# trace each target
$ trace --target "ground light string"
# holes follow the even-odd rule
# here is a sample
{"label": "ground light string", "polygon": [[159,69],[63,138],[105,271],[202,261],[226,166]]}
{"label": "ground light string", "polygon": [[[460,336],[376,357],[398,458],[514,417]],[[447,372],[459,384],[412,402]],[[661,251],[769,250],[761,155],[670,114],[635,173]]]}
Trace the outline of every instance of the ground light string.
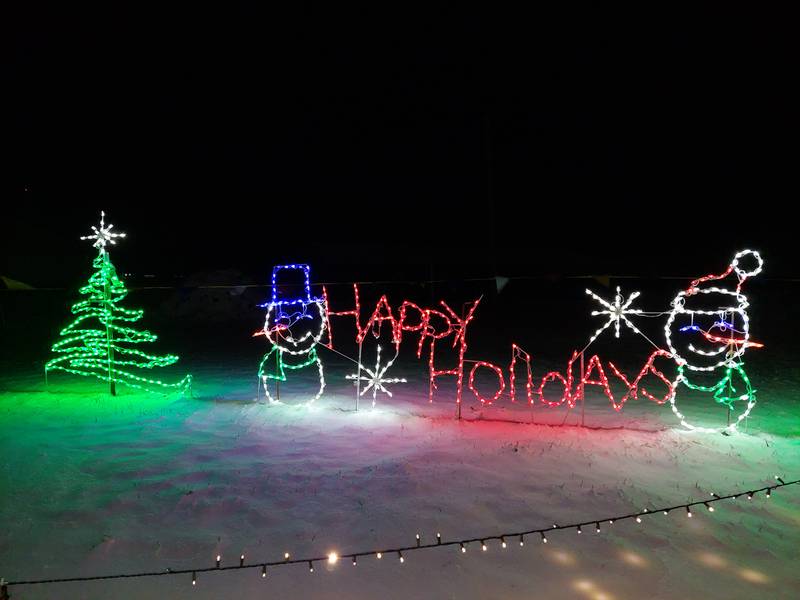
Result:
{"label": "ground light string", "polygon": [[776,475],[774,485],[723,495],[711,492],[708,499],[654,509],[645,509],[641,511],[612,517],[597,518],[570,524],[553,524],[549,527],[444,541],[440,533],[436,533],[435,542],[422,544],[421,534],[416,534],[415,545],[345,553],[331,552],[324,556],[293,558],[289,552],[283,553],[283,560],[245,563],[245,555],[241,554],[237,563],[222,566],[221,555],[217,555],[214,566],[114,574],[32,580],[3,581],[0,590],[0,600],[9,599],[8,588],[14,586],[150,577],[178,575],[191,575],[191,585],[197,585],[198,574],[214,572],[247,569],[260,569],[261,578],[267,578],[268,569],[286,565],[306,564],[312,573],[315,563],[337,564],[341,559],[349,559],[355,567],[359,558],[372,557],[379,559],[393,557],[401,563],[405,563],[405,556],[417,550],[448,547],[457,547],[460,553],[466,553],[468,544],[480,543],[480,551],[488,551],[487,542],[498,541],[503,549],[513,541],[524,547],[526,536],[539,536],[541,543],[548,543],[548,533],[573,529],[580,535],[585,527],[593,527],[597,534],[601,533],[601,525],[611,525],[619,521],[632,519],[639,523],[643,523],[643,517],[650,517],[659,513],[666,515],[673,511],[685,511],[688,518],[693,517],[692,508],[701,507],[714,513],[714,504],[727,499],[737,499],[744,495],[751,501],[756,494],[764,492],[765,498],[770,498],[773,491],[782,487],[800,484],[800,480],[786,481]]}

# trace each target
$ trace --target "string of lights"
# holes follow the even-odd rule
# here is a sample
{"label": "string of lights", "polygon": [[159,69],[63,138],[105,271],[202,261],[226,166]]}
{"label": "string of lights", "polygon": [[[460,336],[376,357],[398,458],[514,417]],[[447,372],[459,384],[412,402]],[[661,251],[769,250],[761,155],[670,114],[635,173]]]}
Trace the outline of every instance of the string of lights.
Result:
{"label": "string of lights", "polygon": [[708,499],[652,509],[645,508],[640,511],[616,516],[592,519],[568,524],[554,524],[544,527],[458,539],[444,540],[438,531],[433,542],[423,543],[421,533],[416,534],[415,543],[411,545],[343,553],[333,551],[323,556],[294,557],[288,552],[284,552],[281,560],[248,562],[244,554],[240,554],[238,562],[223,566],[221,555],[217,555],[213,566],[100,575],[11,581],[4,583],[9,587],[13,586],[32,585],[182,575],[191,575],[191,585],[197,585],[198,574],[236,570],[260,570],[260,577],[267,578],[269,569],[283,566],[305,564],[313,574],[315,564],[326,563],[333,565],[346,558],[356,567],[360,558],[373,558],[377,560],[393,557],[402,564],[408,554],[420,550],[437,548],[454,547],[462,554],[467,552],[469,546],[479,543],[481,552],[488,552],[490,542],[497,542],[504,550],[512,541],[523,547],[530,536],[542,543],[549,543],[548,534],[573,529],[580,535],[585,527],[592,527],[597,535],[602,532],[602,526],[610,526],[621,521],[630,519],[641,525],[646,519],[659,514],[668,515],[674,511],[684,511],[688,519],[694,516],[692,509],[697,507],[704,508],[709,512],[715,512],[714,504],[726,500],[735,500],[745,496],[751,502],[758,493],[769,499],[775,489],[800,484],[800,479],[787,481],[776,475],[774,484],[724,495],[711,492]]}

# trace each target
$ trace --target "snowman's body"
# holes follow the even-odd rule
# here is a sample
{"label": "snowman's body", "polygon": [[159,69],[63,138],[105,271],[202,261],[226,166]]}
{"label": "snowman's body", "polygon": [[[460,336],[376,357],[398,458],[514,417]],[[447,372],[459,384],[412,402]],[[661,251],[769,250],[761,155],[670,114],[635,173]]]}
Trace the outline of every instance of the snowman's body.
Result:
{"label": "snowman's body", "polygon": [[[687,290],[682,291],[675,297],[665,328],[665,338],[671,354],[678,365],[678,375],[672,385],[673,389],[669,399],[673,411],[685,427],[695,430],[713,432],[732,431],[750,412],[755,404],[755,393],[743,368],[742,356],[748,347],[756,345],[750,341],[750,333],[747,298],[740,291],[745,279],[760,273],[763,263],[757,252],[745,250],[738,253],[726,271],[718,275],[710,275],[693,281]],[[677,406],[677,396],[680,385],[695,390],[712,393],[716,401],[727,406],[731,411],[727,425],[719,428],[700,427],[689,424]],[[720,280],[733,273],[738,277],[738,283],[735,290],[718,287],[699,287],[707,281]],[[692,378],[701,377],[703,372],[720,372],[722,378],[712,385],[701,385],[693,382]],[[743,256],[752,256],[757,262],[756,268],[747,272],[738,265]],[[736,378],[741,380],[740,385],[733,384]]]}

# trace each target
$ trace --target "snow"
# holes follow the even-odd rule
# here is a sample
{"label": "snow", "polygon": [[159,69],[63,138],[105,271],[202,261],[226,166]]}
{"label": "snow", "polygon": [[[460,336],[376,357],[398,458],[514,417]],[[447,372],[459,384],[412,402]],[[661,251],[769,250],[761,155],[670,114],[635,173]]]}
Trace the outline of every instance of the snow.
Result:
{"label": "snow", "polygon": [[[295,557],[413,545],[416,532],[430,542],[439,531],[445,540],[600,518],[767,485],[777,473],[791,480],[800,474],[797,401],[788,380],[755,376],[760,398],[746,431],[730,436],[690,433],[678,429],[669,407],[633,399],[619,415],[594,390],[586,400],[585,428],[578,426],[581,410],[518,406],[481,407],[465,392],[464,419],[455,421],[452,389],[445,381],[430,405],[424,364],[400,360],[390,375],[407,377],[410,383],[393,386],[393,399],[379,393],[375,410],[369,397],[355,413],[349,366],[321,354],[327,368],[325,396],[312,407],[272,406],[256,401],[255,362],[236,359],[189,365],[196,379],[192,397],[160,397],[125,390],[116,399],[105,395],[102,384],[67,376],[53,377],[46,391],[40,374],[31,370],[3,371],[0,381],[3,434],[0,443],[0,576],[13,580],[213,566],[215,556],[232,565],[243,552],[247,562],[278,561],[287,550]],[[797,598],[800,588],[796,559],[800,535],[800,486],[789,486],[766,498],[720,502],[713,514],[698,509],[690,520],[682,510],[603,526],[599,535],[592,529],[552,532],[547,545],[531,537],[521,549],[515,538],[505,550],[492,540],[486,553],[475,543],[462,555],[457,547],[405,553],[404,565],[394,556],[360,558],[356,568],[345,557],[334,566],[318,562],[312,575],[306,565],[274,567],[263,581],[259,569],[202,574],[193,588],[190,575],[11,588],[12,598],[470,598],[563,598],[619,600],[629,598]],[[281,391],[284,399],[316,382],[301,375]],[[720,418],[713,404],[701,417]]]}

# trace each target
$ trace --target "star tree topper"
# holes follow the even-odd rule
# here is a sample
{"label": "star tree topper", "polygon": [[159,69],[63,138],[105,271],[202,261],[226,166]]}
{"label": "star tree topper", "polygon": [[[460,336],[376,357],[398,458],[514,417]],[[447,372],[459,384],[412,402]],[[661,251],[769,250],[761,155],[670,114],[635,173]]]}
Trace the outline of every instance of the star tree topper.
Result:
{"label": "star tree topper", "polygon": [[624,322],[631,330],[638,334],[643,335],[638,329],[626,316],[628,314],[642,314],[642,310],[629,308],[631,304],[641,293],[637,291],[632,293],[624,303],[619,286],[617,286],[614,305],[601,298],[587,288],[585,292],[607,309],[605,310],[591,312],[591,316],[605,315],[609,316],[608,321],[594,333],[589,342],[590,344],[606,329],[610,326],[612,322],[615,323],[615,337],[620,338],[620,321]]}
{"label": "star tree topper", "polygon": [[116,244],[115,238],[123,238],[127,235],[124,233],[112,233],[113,224],[105,225],[104,219],[105,215],[104,211],[101,211],[101,218],[99,228],[92,226],[93,235],[81,236],[80,240],[95,240],[93,244],[94,247],[99,249],[102,254],[106,252],[105,248],[108,243]]}
{"label": "star tree topper", "polygon": [[377,359],[374,371],[362,365],[359,370],[366,373],[367,375],[357,373],[345,376],[345,378],[357,382],[359,380],[368,382],[368,385],[361,391],[360,396],[363,396],[369,389],[373,389],[373,400],[372,405],[375,406],[376,397],[379,390],[392,397],[392,393],[385,387],[386,384],[403,383],[408,381],[404,378],[384,378],[386,372],[392,365],[396,357],[387,362],[381,369],[381,348],[379,344],[377,347]]}

